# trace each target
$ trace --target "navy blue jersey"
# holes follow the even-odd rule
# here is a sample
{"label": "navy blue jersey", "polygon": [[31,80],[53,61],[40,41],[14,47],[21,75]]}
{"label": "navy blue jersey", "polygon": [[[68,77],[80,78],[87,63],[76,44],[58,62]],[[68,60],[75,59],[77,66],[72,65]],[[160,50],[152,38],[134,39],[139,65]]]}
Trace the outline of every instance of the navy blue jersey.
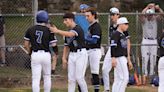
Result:
{"label": "navy blue jersey", "polygon": [[5,24],[4,17],[2,16],[0,16],[0,35],[1,37],[4,33],[4,26],[3,25]]}
{"label": "navy blue jersey", "polygon": [[125,34],[118,31],[114,31],[116,32],[113,32],[113,34],[111,38],[111,56],[114,57],[127,56],[127,40],[128,40]]}
{"label": "navy blue jersey", "polygon": [[40,25],[36,25],[34,26],[33,26],[27,30],[25,34],[24,39],[30,41],[31,45],[31,49],[34,51],[42,50],[49,51],[49,47],[52,43],[56,43],[57,41],[56,37],[55,37],[53,32],[52,34],[48,27]]}
{"label": "navy blue jersey", "polygon": [[164,56],[164,32],[163,32],[159,40],[158,41],[159,46],[160,48],[159,49],[160,57]]}
{"label": "navy blue jersey", "polygon": [[91,49],[96,48],[100,48],[101,46],[101,41],[102,31],[99,23],[98,22],[94,22],[93,24],[89,26],[89,35],[88,35],[90,38],[95,37],[98,39],[96,44],[89,44],[91,43],[87,44],[87,48]]}
{"label": "navy blue jersey", "polygon": [[73,37],[65,37],[65,41],[64,45],[67,46],[69,46],[71,52],[72,51],[76,51],[78,49],[85,48],[85,44],[84,33],[81,27],[77,25],[72,29],[70,31],[75,33],[77,35]]}

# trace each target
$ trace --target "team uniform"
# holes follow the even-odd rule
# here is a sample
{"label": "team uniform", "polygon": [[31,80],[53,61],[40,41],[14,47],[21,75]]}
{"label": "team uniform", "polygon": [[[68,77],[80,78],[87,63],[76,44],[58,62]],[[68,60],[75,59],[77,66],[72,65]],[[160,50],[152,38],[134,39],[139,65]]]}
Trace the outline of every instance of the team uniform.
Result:
{"label": "team uniform", "polygon": [[[143,32],[143,36],[142,43],[141,43],[143,46],[141,46],[142,60],[142,70],[145,76],[146,75],[147,77],[148,73],[148,68],[147,70],[149,58],[150,58],[150,71],[149,75],[154,75],[154,69],[156,62],[157,48],[156,43],[157,45],[157,21],[154,17],[153,20],[148,21],[148,19],[146,18],[144,18],[144,23],[142,25]],[[145,45],[150,45],[148,46],[144,46]]]}
{"label": "team uniform", "polygon": [[85,43],[84,34],[82,28],[79,26],[77,25],[72,29],[70,31],[75,33],[77,35],[73,37],[67,37],[66,36],[64,45],[69,47],[70,51],[68,58],[68,92],[75,92],[76,81],[77,81],[80,87],[82,92],[88,92],[87,85],[84,77],[85,75],[85,73],[87,65],[88,56],[87,51],[85,47]]}
{"label": "team uniform", "polygon": [[89,30],[89,35],[87,35],[91,38],[95,37],[97,38],[97,42],[95,43],[93,43],[87,42],[87,46],[89,59],[89,63],[91,72],[93,79],[93,84],[96,90],[97,88],[99,91],[99,74],[100,60],[102,55],[101,54],[101,37],[102,33],[101,28],[98,22],[95,20],[91,25],[90,23]]}
{"label": "team uniform", "polygon": [[112,36],[111,39],[111,57],[115,57],[117,62],[117,64],[114,70],[114,81],[112,89],[112,92],[125,92],[125,88],[126,88],[128,82],[129,74],[127,64],[127,40],[128,40],[125,34],[118,31],[115,31]]}
{"label": "team uniform", "polygon": [[[40,85],[41,75],[43,72],[44,86],[44,92],[50,92],[51,90],[51,56],[49,48],[50,46],[54,46],[55,45],[57,40],[55,39],[54,34],[50,32],[49,28],[42,24],[37,24],[37,25],[30,27],[26,32],[24,38],[25,42],[30,42],[31,46],[32,53],[31,54],[31,60],[32,78],[32,91],[35,92],[40,92]],[[38,12],[37,17],[37,22],[40,23],[47,23],[48,21],[48,13],[42,10]]]}
{"label": "team uniform", "polygon": [[[108,50],[105,56],[102,68],[102,74],[104,85],[104,90],[110,90],[110,83],[109,72],[110,72],[112,68],[111,55],[111,46],[109,46]],[[109,31],[110,31],[109,38],[110,39],[111,38],[113,33],[117,30],[117,25],[111,25]],[[130,37],[128,33],[128,31],[124,31],[126,32],[123,32],[127,39],[128,38]]]}
{"label": "team uniform", "polygon": [[159,50],[160,52],[160,57],[158,65],[158,69],[159,79],[159,85],[158,92],[164,92],[164,32],[163,32],[158,43],[160,48]]}

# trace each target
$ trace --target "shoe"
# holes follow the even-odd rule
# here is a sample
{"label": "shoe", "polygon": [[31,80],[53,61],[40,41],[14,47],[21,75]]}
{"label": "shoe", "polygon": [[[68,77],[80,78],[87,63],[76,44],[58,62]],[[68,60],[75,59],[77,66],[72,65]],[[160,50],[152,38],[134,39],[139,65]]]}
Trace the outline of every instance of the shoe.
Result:
{"label": "shoe", "polygon": [[2,67],[6,66],[6,63],[2,63],[1,62],[0,67]]}
{"label": "shoe", "polygon": [[55,70],[51,70],[51,74],[54,75],[55,75]]}

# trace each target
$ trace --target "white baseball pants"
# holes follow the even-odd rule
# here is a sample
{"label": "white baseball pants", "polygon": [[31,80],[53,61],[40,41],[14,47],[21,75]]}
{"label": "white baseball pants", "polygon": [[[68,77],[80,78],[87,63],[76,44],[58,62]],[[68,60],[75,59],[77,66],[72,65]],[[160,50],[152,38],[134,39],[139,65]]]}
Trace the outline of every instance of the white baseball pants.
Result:
{"label": "white baseball pants", "polygon": [[[142,70],[145,76],[146,75],[147,77],[148,73],[148,63],[150,57],[150,71],[149,75],[153,75],[154,73],[154,68],[156,64],[157,49],[157,46],[141,46],[142,61]],[[143,37],[142,44],[144,45],[146,45],[149,44],[147,45],[151,44],[149,45],[153,44],[157,44],[157,40],[153,40],[145,39]]]}
{"label": "white baseball pants", "polygon": [[111,55],[111,47],[109,47],[107,52],[105,56],[102,68],[102,74],[104,85],[104,90],[110,90],[110,83],[109,72],[110,72],[112,68]]}
{"label": "white baseball pants", "polygon": [[87,66],[88,55],[86,49],[81,49],[81,51],[79,50],[76,52],[70,52],[68,59],[68,92],[75,92],[76,82],[77,81],[79,86],[80,86],[82,92],[88,92],[87,83],[86,85],[85,76],[84,78]]}
{"label": "white baseball pants", "polygon": [[112,92],[125,92],[128,82],[129,78],[129,73],[127,63],[127,58],[125,56],[121,56],[121,57],[116,58],[117,62],[117,64],[115,68],[114,69],[114,82],[112,88]]}
{"label": "white baseball pants", "polygon": [[32,52],[31,56],[31,60],[32,76],[32,91],[35,92],[40,92],[40,86],[41,74],[43,70],[44,87],[44,92],[50,92],[51,90],[51,54],[49,52],[45,52],[42,50],[40,50],[36,52]]}
{"label": "white baseball pants", "polygon": [[93,74],[99,74],[100,60],[102,55],[101,50],[102,49],[96,48],[94,49],[90,49],[88,50],[89,62],[88,62],[90,66],[91,72]]}
{"label": "white baseball pants", "polygon": [[158,92],[164,92],[164,56],[162,57],[160,57],[158,65],[158,69],[159,79],[159,83]]}

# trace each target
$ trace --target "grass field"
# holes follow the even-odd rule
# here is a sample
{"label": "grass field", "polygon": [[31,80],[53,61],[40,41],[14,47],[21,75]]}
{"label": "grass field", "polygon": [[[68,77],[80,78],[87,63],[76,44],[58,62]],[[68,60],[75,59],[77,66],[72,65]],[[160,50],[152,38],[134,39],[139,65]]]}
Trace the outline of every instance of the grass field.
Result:
{"label": "grass field", "polygon": [[[157,92],[157,88],[145,87],[135,87],[131,86],[133,87],[128,87],[126,91],[127,92]],[[30,89],[24,89],[18,88],[20,89],[16,88],[18,89],[15,88],[11,89],[6,89],[2,88],[4,89],[0,89],[0,92],[32,92],[32,90]],[[67,92],[67,88],[53,88],[51,92]],[[92,88],[93,87],[89,87],[89,92],[94,92]],[[101,85],[101,89],[100,92],[103,92],[103,88]],[[41,91],[42,92],[44,92],[42,88]]]}

